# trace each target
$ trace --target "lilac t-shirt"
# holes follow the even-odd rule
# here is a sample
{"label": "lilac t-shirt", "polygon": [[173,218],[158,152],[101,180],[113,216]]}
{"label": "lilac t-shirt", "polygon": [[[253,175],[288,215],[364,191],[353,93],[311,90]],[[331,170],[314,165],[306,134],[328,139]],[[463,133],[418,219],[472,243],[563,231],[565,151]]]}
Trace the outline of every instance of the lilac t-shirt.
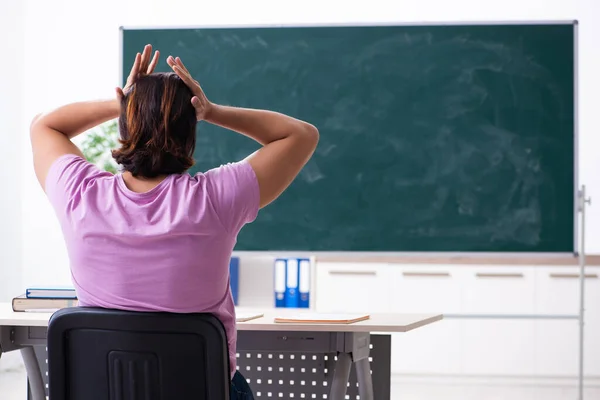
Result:
{"label": "lilac t-shirt", "polygon": [[114,175],[104,171],[76,155],[63,155],[53,163],[46,178],[46,193],[59,219],[69,256],[72,279],[80,305],[139,311],[162,311],[178,313],[205,312],[213,313],[225,326],[228,338],[231,374],[236,370],[236,335],[235,311],[229,284],[229,262],[239,229],[256,218],[259,206],[259,191],[257,179],[251,166],[245,161],[229,164],[192,176],[188,174],[170,175],[157,186],[146,193],[135,193],[127,188],[120,174]]}

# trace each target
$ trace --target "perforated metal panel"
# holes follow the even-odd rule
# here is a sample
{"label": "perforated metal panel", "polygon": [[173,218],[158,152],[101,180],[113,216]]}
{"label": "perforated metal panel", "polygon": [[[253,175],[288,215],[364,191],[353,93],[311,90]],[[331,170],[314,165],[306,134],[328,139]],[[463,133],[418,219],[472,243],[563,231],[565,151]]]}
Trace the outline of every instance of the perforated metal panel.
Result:
{"label": "perforated metal panel", "polygon": [[[238,351],[238,370],[246,377],[257,399],[328,399],[329,392],[335,366],[336,353],[282,352]],[[391,339],[389,335],[371,335],[371,349],[370,358],[375,400],[390,400],[390,359]],[[346,399],[360,399],[354,366],[352,368],[349,380]]]}
{"label": "perforated metal panel", "polygon": [[[262,351],[252,350],[244,351],[242,347],[238,346],[237,368],[246,377],[257,399],[328,399],[329,390],[335,367],[336,353],[332,352],[327,353],[306,351]],[[378,400],[390,400],[391,337],[387,335],[371,335],[370,356],[374,393],[374,398]],[[43,346],[35,346],[34,350],[39,363],[46,388],[46,396],[48,396],[48,377],[47,348]],[[346,399],[352,400],[359,399],[358,390],[358,384],[353,366],[350,375]],[[239,334],[240,344],[243,344],[245,332],[240,330]],[[32,398],[28,387],[28,399]]]}

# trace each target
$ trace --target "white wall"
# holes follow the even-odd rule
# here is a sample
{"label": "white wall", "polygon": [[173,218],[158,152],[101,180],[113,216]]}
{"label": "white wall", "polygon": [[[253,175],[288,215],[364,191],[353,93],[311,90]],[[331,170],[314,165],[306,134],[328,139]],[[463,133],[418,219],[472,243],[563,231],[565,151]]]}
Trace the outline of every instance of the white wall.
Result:
{"label": "white wall", "polygon": [[[118,83],[119,57],[118,27],[122,25],[156,25],[257,24],[352,22],[510,20],[561,20],[578,19],[580,23],[580,179],[587,185],[589,194],[600,202],[600,162],[597,154],[600,147],[600,121],[597,117],[598,94],[600,90],[600,44],[600,6],[595,0],[508,0],[496,1],[466,0],[406,1],[372,0],[368,2],[350,2],[319,0],[307,0],[296,3],[258,0],[198,1],[151,0],[119,2],[115,0],[101,2],[83,2],[79,0],[22,0],[25,26],[21,27],[13,21],[8,26],[10,40],[4,33],[1,39],[17,49],[12,54],[3,53],[2,78],[9,87],[0,94],[4,130],[7,126],[4,116],[8,114],[8,130],[0,133],[0,170],[3,175],[20,167],[20,176],[9,177],[9,190],[20,190],[20,197],[2,195],[0,259],[18,266],[21,260],[23,268],[23,284],[69,282],[68,262],[59,227],[49,206],[33,175],[26,129],[30,118],[39,111],[68,102],[112,95],[114,86]],[[600,205],[589,208],[587,242],[589,253],[600,253]],[[6,5],[16,3],[2,0],[2,14]],[[23,94],[22,101],[14,101],[19,92]],[[12,284],[18,284],[19,280],[13,277]],[[19,71],[7,70],[9,65]],[[18,199],[23,203],[19,212]],[[17,57],[21,47],[25,51]]]}
{"label": "white wall", "polygon": [[[21,3],[15,2],[0,3],[0,52],[3,56],[0,65],[0,124],[2,128],[0,132],[0,180],[2,187],[0,191],[0,302],[8,301],[21,290],[23,273],[21,261],[21,224],[19,211],[20,207],[21,189],[19,169],[19,159],[22,153],[19,147],[20,142],[18,135],[22,132],[20,111],[21,93],[20,87],[23,75],[23,68],[17,64],[17,60],[23,60],[22,41],[9,39],[15,37],[23,37],[23,13],[24,9]],[[20,355],[17,351],[3,355],[0,359],[0,371],[17,368],[21,365]],[[16,62],[6,62],[10,59]]]}
{"label": "white wall", "polygon": [[23,37],[23,28],[22,24],[24,8],[21,3],[13,1],[4,3],[0,7],[0,54],[2,54],[0,65],[0,180],[1,187],[0,192],[0,302],[9,300],[21,286],[23,273],[21,259],[21,222],[19,216],[21,193],[20,157],[24,154],[19,147],[20,143],[19,137],[23,132],[21,128],[21,109],[20,105],[22,93],[20,87],[23,80],[23,41],[14,39]]}

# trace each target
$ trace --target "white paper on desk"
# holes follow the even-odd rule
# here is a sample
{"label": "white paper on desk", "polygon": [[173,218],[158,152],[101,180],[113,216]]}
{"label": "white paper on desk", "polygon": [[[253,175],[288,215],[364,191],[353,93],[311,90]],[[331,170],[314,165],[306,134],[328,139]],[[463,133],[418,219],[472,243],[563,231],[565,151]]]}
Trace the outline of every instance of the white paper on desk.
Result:
{"label": "white paper on desk", "polygon": [[296,315],[283,315],[275,318],[275,322],[279,322],[283,323],[287,322],[298,323],[331,323],[348,324],[365,320],[370,318],[370,314],[359,314],[337,313],[333,314],[315,313],[300,313]]}
{"label": "white paper on desk", "polygon": [[60,309],[56,308],[58,309],[28,309],[23,311],[23,312],[28,313],[54,313],[58,311]]}
{"label": "white paper on desk", "polygon": [[244,322],[263,317],[265,315],[262,313],[255,313],[245,312],[240,313],[236,312],[236,322]]}

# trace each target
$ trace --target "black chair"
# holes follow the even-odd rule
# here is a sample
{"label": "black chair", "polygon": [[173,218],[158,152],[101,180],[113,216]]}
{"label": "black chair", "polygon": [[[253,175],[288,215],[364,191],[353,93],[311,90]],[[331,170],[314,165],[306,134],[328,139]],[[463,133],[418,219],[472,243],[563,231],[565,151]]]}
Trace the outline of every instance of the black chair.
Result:
{"label": "black chair", "polygon": [[48,331],[49,400],[228,400],[230,395],[230,379],[228,349],[225,330],[217,318],[208,314],[180,314],[124,311],[96,308],[75,307],[58,310],[50,319]]}

